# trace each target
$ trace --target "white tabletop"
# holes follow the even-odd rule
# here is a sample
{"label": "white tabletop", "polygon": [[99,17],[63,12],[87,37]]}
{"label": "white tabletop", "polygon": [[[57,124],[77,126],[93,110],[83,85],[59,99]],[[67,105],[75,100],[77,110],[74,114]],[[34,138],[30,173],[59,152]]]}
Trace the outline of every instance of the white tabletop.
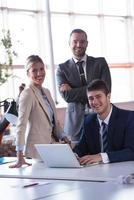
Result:
{"label": "white tabletop", "polygon": [[[9,200],[24,200],[41,199],[47,197],[53,196],[58,194],[74,190],[85,187],[87,183],[81,182],[80,183],[75,181],[76,182],[70,181],[55,181],[51,180],[47,181],[38,179],[32,179],[6,178],[0,178],[0,199]],[[38,183],[38,185],[32,185],[28,187],[29,184],[33,184]]]}
{"label": "white tabletop", "polygon": [[10,163],[6,164],[0,165],[0,177],[9,177],[16,178],[14,177],[25,178],[31,178],[48,179],[67,180],[81,180],[86,181],[90,180],[105,181],[113,180],[117,178],[118,176],[123,175],[128,175],[132,173],[134,173],[134,161],[130,161],[128,162],[113,163],[107,164],[100,164],[92,166],[81,168],[46,168],[44,164],[41,162],[34,162],[32,166],[25,166],[19,169],[15,168],[13,169],[9,168]]}
{"label": "white tabletop", "polygon": [[[50,180],[44,181],[46,180],[36,179],[37,180],[29,179],[30,180],[15,178],[0,178],[0,199],[9,200],[40,200],[38,199],[45,200],[90,200],[88,199],[95,200],[133,200],[134,198],[134,183],[133,183],[126,185],[119,184],[118,182],[114,181],[102,183],[95,182],[71,181],[61,181],[57,180],[57,181]],[[35,182],[40,184],[39,185],[28,187],[25,188],[24,185],[30,184]]]}
{"label": "white tabletop", "polygon": [[134,184],[128,185],[120,185],[117,183],[109,183],[105,182],[107,183],[88,183],[83,187],[75,189],[62,193],[62,192],[53,196],[42,198],[42,200],[91,200],[89,199],[94,200],[133,200],[134,198]]}

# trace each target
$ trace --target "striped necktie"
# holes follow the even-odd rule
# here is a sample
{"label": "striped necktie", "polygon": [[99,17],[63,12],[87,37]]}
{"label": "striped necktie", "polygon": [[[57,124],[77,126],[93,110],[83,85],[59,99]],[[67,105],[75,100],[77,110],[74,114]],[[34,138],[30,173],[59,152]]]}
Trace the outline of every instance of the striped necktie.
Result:
{"label": "striped necktie", "polygon": [[108,131],[108,127],[106,123],[104,122],[101,123],[102,129],[102,140],[103,148],[103,152],[107,152],[108,148],[107,150],[108,146],[107,137]]}
{"label": "striped necktie", "polygon": [[82,85],[85,86],[83,85],[87,85],[86,79],[85,76],[84,70],[82,65],[84,61],[81,61],[77,62],[79,72]]}

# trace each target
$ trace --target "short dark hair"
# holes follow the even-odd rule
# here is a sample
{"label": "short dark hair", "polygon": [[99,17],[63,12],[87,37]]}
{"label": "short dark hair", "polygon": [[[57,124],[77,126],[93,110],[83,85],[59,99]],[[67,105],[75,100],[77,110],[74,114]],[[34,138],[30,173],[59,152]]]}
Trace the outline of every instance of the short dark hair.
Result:
{"label": "short dark hair", "polygon": [[73,33],[81,33],[85,34],[87,40],[87,34],[84,30],[80,29],[76,29],[72,30],[72,32],[70,33],[70,37],[71,37]]}
{"label": "short dark hair", "polygon": [[94,91],[95,90],[99,90],[103,91],[106,95],[110,93],[110,92],[106,83],[106,82],[100,79],[96,79],[92,81],[91,81],[87,87],[87,92]]}

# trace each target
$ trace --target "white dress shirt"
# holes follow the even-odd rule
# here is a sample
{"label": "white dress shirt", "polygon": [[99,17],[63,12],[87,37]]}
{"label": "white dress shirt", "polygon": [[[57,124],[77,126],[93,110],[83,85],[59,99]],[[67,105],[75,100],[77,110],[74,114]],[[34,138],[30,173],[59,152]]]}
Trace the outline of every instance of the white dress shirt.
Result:
{"label": "white dress shirt", "polygon": [[[109,163],[109,159],[107,153],[103,153],[102,137],[102,130],[100,127],[100,138],[101,150],[101,154],[103,163]],[[101,128],[101,123],[104,122],[108,127],[110,117],[112,112],[113,107],[111,105],[111,109],[108,115],[105,119],[106,120],[101,120],[98,116],[98,120]]]}

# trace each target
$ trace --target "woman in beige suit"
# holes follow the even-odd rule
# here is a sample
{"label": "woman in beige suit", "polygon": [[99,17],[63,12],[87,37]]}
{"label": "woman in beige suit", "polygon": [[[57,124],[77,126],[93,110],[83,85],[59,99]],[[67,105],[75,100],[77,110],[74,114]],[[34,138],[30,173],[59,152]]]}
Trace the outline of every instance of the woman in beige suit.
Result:
{"label": "woman in beige suit", "polygon": [[59,142],[60,135],[61,131],[58,125],[56,114],[56,109],[50,93],[48,89],[42,87],[45,77],[46,71],[45,73],[45,68],[44,64],[42,60],[39,56],[35,55],[30,55],[27,59],[25,66],[30,83],[28,87],[24,89],[20,95],[19,99],[18,120],[17,126],[16,130],[17,130],[16,142],[17,158],[17,162],[13,165],[10,166],[11,168],[20,167],[24,164],[31,165],[24,160],[23,152],[26,157],[35,158],[40,158],[36,150],[34,145],[38,143],[52,143]]}

